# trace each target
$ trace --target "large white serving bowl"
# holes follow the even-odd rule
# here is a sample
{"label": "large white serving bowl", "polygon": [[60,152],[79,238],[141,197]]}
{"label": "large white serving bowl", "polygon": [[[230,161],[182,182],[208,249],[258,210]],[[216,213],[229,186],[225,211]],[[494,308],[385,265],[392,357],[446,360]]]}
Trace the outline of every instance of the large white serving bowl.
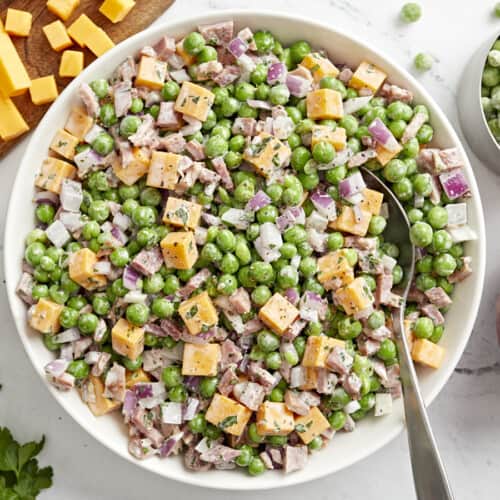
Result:
{"label": "large white serving bowl", "polygon": [[[95,62],[73,81],[52,106],[32,136],[16,178],[9,205],[5,235],[5,269],[9,303],[20,337],[36,371],[45,380],[43,368],[53,355],[45,348],[39,335],[27,327],[25,306],[14,291],[20,275],[24,248],[24,237],[34,226],[32,199],[34,178],[56,130],[62,126],[70,109],[77,101],[77,88],[82,83],[106,76],[126,57],[146,45],[153,43],[163,34],[181,36],[193,30],[197,25],[233,18],[238,28],[249,26],[253,29],[268,29],[285,43],[306,38],[314,47],[326,49],[334,61],[354,66],[365,59],[381,67],[389,75],[390,81],[414,91],[416,102],[427,104],[435,130],[436,144],[442,147],[457,146],[465,158],[465,153],[454,130],[443,113],[430,96],[414,78],[388,58],[353,36],[342,32],[331,26],[275,12],[255,12],[249,11],[225,11],[203,15],[196,15],[189,19],[169,22],[144,31],[123,42]],[[399,401],[390,417],[364,419],[353,433],[339,433],[323,451],[313,454],[304,470],[286,476],[279,472],[269,472],[256,479],[238,471],[214,471],[203,473],[193,473],[186,470],[179,459],[152,459],[137,461],[127,452],[127,433],[119,415],[95,418],[82,402],[77,392],[61,393],[46,383],[48,389],[54,397],[78,423],[103,444],[121,456],[146,469],[168,478],[195,485],[213,488],[241,490],[264,489],[288,486],[325,476],[355,463],[379,449],[400,433],[404,425],[402,407]],[[469,279],[457,286],[453,304],[447,315],[446,332],[440,344],[446,351],[443,364],[439,370],[419,370],[422,391],[427,405],[435,398],[452,373],[462,354],[470,335],[476,316],[482,292],[485,268],[485,233],[481,201],[471,164],[466,159],[466,173],[471,186],[472,198],[468,203],[470,224],[477,233],[478,239],[467,244],[467,252],[473,259],[475,272]]]}

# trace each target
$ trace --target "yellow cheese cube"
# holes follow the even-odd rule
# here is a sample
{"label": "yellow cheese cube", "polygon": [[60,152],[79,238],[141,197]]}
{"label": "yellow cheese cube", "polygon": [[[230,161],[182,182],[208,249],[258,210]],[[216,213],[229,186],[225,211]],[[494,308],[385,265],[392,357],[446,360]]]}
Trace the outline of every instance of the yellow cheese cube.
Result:
{"label": "yellow cheese cube", "polygon": [[153,57],[146,56],[142,56],[139,64],[138,73],[135,82],[136,86],[143,86],[155,89],[161,89],[163,86],[165,81],[167,70],[167,63],[159,60]]}
{"label": "yellow cheese cube", "polygon": [[207,292],[205,291],[189,299],[184,301],[179,305],[178,312],[189,331],[192,335],[197,335],[202,332],[206,331],[211,327],[218,323],[218,314]]}
{"label": "yellow cheese cube", "polygon": [[100,12],[109,19],[112,23],[117,23],[123,20],[134,6],[136,2],[133,0],[105,0],[99,9],[99,13]]}
{"label": "yellow cheese cube", "polygon": [[440,346],[426,339],[418,338],[414,341],[411,353],[412,355],[412,359],[417,362],[436,369],[440,367],[444,358],[445,350]]}
{"label": "yellow cheese cube", "polygon": [[42,29],[52,49],[58,52],[63,50],[69,47],[73,43],[68,34],[66,28],[63,23],[59,20],[57,20],[44,26]]}
{"label": "yellow cheese cube", "polygon": [[295,420],[295,428],[299,436],[304,443],[308,444],[316,437],[321,435],[326,430],[330,428],[330,424],[322,412],[316,407],[312,407],[307,415],[298,417]]}
{"label": "yellow cheese cube", "polygon": [[145,383],[151,381],[151,377],[141,368],[137,369],[139,370],[133,371],[126,371],[126,388],[130,389],[133,386],[138,383]]}
{"label": "yellow cheese cube", "polygon": [[70,17],[79,4],[81,0],[47,0],[47,9],[51,12],[65,21]]}
{"label": "yellow cheese cube", "polygon": [[31,29],[32,23],[32,13],[21,10],[11,8],[7,8],[7,12],[5,26],[5,31],[11,35],[26,37],[29,35]]}
{"label": "yellow cheese cube", "polygon": [[366,236],[368,229],[372,214],[360,208],[360,220],[357,220],[356,214],[352,207],[348,206],[343,206],[340,213],[336,219],[329,223],[329,227],[335,230],[350,233],[359,236]]}
{"label": "yellow cheese cube", "polygon": [[313,367],[305,367],[304,382],[298,389],[305,390],[315,390],[317,387],[318,372],[317,368]]}
{"label": "yellow cheese cube", "polygon": [[113,326],[111,334],[113,350],[131,360],[136,360],[139,355],[144,351],[144,329],[133,325],[123,318],[120,318],[117,323]]}
{"label": "yellow cheese cube", "polygon": [[31,80],[21,59],[13,43],[8,34],[4,32],[0,32],[0,85],[1,93],[6,96],[15,96],[24,94],[31,85]]}
{"label": "yellow cheese cube", "polygon": [[307,112],[307,117],[314,120],[329,119],[339,119],[344,116],[342,100],[342,95],[338,91],[331,89],[319,89],[308,93],[306,98]]}
{"label": "yellow cheese cube", "polygon": [[53,75],[43,77],[32,80],[32,84],[29,90],[32,102],[36,105],[40,105],[49,103],[53,101],[57,98],[58,94],[57,84]]}
{"label": "yellow cheese cube", "polygon": [[133,153],[135,160],[130,163],[126,166],[124,166],[120,163],[114,163],[112,167],[115,175],[125,184],[130,186],[134,184],[147,173],[148,173],[150,160],[147,150],[137,147],[133,147]]}
{"label": "yellow cheese cube", "polygon": [[364,278],[362,277],[358,277],[351,283],[342,288],[340,288],[334,293],[335,301],[343,307],[347,315],[352,315],[369,307],[373,302],[373,297],[369,288]]}
{"label": "yellow cheese cube", "polygon": [[72,78],[79,75],[83,69],[84,65],[84,56],[83,52],[79,51],[69,50],[65,50],[62,54],[60,62],[59,71],[59,76]]}
{"label": "yellow cheese cube", "polygon": [[398,146],[400,147],[395,151],[389,151],[383,147],[378,144],[377,144],[375,148],[376,153],[378,162],[383,166],[385,166],[390,160],[394,158],[401,152],[402,148],[402,146]]}
{"label": "yellow cheese cube", "polygon": [[324,141],[329,143],[338,151],[345,149],[347,139],[346,135],[346,131],[343,127],[338,127],[334,130],[330,127],[326,125],[314,125],[312,129],[311,146],[314,147],[318,142]]}
{"label": "yellow cheese cube", "polygon": [[40,171],[35,180],[35,185],[40,188],[46,190],[59,194],[63,179],[67,178],[71,179],[75,177],[76,173],[76,168],[66,161],[51,157],[45,159],[43,163]]}
{"label": "yellow cheese cube", "polygon": [[235,436],[240,436],[243,432],[252,414],[251,410],[238,403],[232,399],[217,393],[214,396],[204,418],[210,423],[217,426],[225,432]]}
{"label": "yellow cheese cube", "polygon": [[69,262],[69,272],[70,278],[81,286],[88,290],[91,290],[105,286],[107,281],[106,277],[95,272],[94,267],[97,261],[97,256],[93,251],[87,248],[83,248],[70,255]]}
{"label": "yellow cheese cube", "polygon": [[104,30],[100,28],[95,24],[84,45],[97,57],[99,57],[112,48],[116,45],[114,43]]}
{"label": "yellow cheese cube", "polygon": [[32,308],[30,312],[29,325],[34,329],[42,333],[47,333],[52,334],[57,333],[60,329],[60,325],[59,318],[64,306],[56,303],[42,297]]}
{"label": "yellow cheese cube", "polygon": [[302,361],[302,365],[306,367],[324,368],[326,359],[335,346],[344,347],[345,343],[344,341],[329,337],[325,335],[321,335],[317,336],[308,336],[307,342]]}
{"label": "yellow cheese cube", "polygon": [[0,135],[1,139],[7,141],[15,138],[29,130],[29,127],[21,114],[13,102],[9,97],[5,97],[0,94]]}
{"label": "yellow cheese cube", "polygon": [[185,39],[181,39],[176,45],[176,51],[178,55],[182,58],[186,65],[187,67],[196,63],[196,56],[189,54],[185,51],[183,46],[184,40]]}
{"label": "yellow cheese cube", "polygon": [[176,186],[179,178],[178,167],[183,155],[181,155],[167,152],[153,151],[151,159],[146,183],[148,186],[173,190]]}
{"label": "yellow cheese cube", "polygon": [[327,76],[330,76],[334,78],[339,74],[338,68],[330,61],[319,53],[308,53],[303,59],[300,64],[302,66],[308,69],[311,73],[315,81],[318,82],[323,78]]}
{"label": "yellow cheese cube", "polygon": [[373,215],[379,215],[383,201],[383,193],[367,188],[362,191],[363,198],[359,205],[361,209]]}
{"label": "yellow cheese cube", "polygon": [[80,140],[82,140],[92,127],[94,122],[92,118],[80,107],[76,107],[72,109],[64,127],[69,133],[76,137]]}
{"label": "yellow cheese cube", "polygon": [[205,121],[213,103],[215,98],[214,94],[209,90],[201,86],[185,80],[183,83],[175,103],[174,108],[177,112],[187,115],[201,121]]}
{"label": "yellow cheese cube", "polygon": [[374,95],[376,93],[386,78],[387,76],[384,72],[375,66],[365,61],[363,61],[358,67],[351,78],[349,86],[356,89],[367,88],[373,91]]}
{"label": "yellow cheese cube", "polygon": [[121,402],[104,397],[105,386],[101,379],[98,377],[90,375],[89,379],[89,383],[91,383],[93,388],[93,392],[95,396],[95,400],[87,403],[92,413],[96,416],[102,416],[106,414],[116,410],[120,408]]}
{"label": "yellow cheese cube", "polygon": [[196,203],[170,196],[167,201],[162,221],[177,227],[183,227],[194,230],[199,225],[199,221],[201,216],[202,206]]}
{"label": "yellow cheese cube", "polygon": [[346,285],[350,283],[354,280],[354,274],[353,267],[350,265],[346,256],[346,251],[342,249],[327,254],[319,258],[317,262],[318,270],[318,281],[327,289],[337,288],[335,281],[339,281],[342,285]]}
{"label": "yellow cheese cube", "polygon": [[287,162],[290,157],[291,153],[289,146],[273,136],[266,133],[262,133],[253,139],[250,145],[245,149],[243,158],[254,166],[258,173],[267,178],[272,172]]}
{"label": "yellow cheese cube", "polygon": [[275,293],[259,311],[258,315],[260,319],[276,333],[281,335],[286,331],[299,315],[298,309],[279,293]]}
{"label": "yellow cheese cube", "polygon": [[285,403],[266,401],[259,406],[256,417],[257,433],[262,436],[268,436],[272,435],[279,436],[284,436],[293,432],[295,425],[293,413],[286,407]]}
{"label": "yellow cheese cube", "polygon": [[193,232],[189,231],[185,232],[169,232],[160,243],[162,250],[165,265],[170,268],[181,269],[191,269],[198,258],[198,251]]}
{"label": "yellow cheese cube", "polygon": [[75,153],[75,149],[79,141],[79,139],[61,128],[54,137],[50,146],[50,149],[56,153],[70,160],[73,160]]}
{"label": "yellow cheese cube", "polygon": [[195,344],[185,343],[183,352],[182,373],[184,375],[195,376],[215,376],[218,372],[218,367],[221,357],[221,352],[220,345],[215,343],[199,344]]}
{"label": "yellow cheese cube", "polygon": [[82,47],[86,47],[86,44],[90,35],[97,27],[93,21],[85,14],[81,14],[67,29],[68,34],[76,43]]}

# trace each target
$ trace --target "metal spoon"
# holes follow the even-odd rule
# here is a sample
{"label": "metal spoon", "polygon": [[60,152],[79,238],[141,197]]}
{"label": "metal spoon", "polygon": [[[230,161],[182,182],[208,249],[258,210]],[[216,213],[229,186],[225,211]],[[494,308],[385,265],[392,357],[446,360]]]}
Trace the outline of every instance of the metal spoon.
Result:
{"label": "metal spoon", "polygon": [[384,233],[386,240],[399,245],[400,255],[398,261],[404,270],[403,293],[403,305],[393,313],[393,321],[395,336],[399,354],[400,374],[403,391],[403,398],[408,438],[416,493],[419,500],[450,500],[454,498],[437,446],[419,388],[418,382],[403,324],[406,300],[414,274],[415,248],[410,240],[409,233],[410,225],[404,209],[392,191],[373,173],[365,168],[361,168],[362,173],[367,185],[383,193],[389,208],[389,223]]}

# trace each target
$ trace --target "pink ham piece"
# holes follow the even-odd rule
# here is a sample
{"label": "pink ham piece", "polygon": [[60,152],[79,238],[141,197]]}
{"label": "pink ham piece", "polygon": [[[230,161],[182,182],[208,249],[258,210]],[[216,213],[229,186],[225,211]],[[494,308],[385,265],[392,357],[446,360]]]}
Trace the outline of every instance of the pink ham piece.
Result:
{"label": "pink ham piece", "polygon": [[164,129],[169,130],[178,131],[182,126],[182,122],[181,115],[175,111],[174,107],[176,103],[168,101],[169,102],[161,102],[158,117],[156,123],[157,126]]}
{"label": "pink ham piece", "polygon": [[239,67],[235,65],[229,65],[224,67],[223,71],[214,77],[213,80],[216,84],[222,87],[226,87],[228,85],[232,83],[240,77],[241,71]]}
{"label": "pink ham piece", "polygon": [[298,336],[299,336],[303,329],[306,327],[307,323],[305,320],[301,319],[296,319],[292,324],[285,333],[284,333],[282,337],[287,340],[291,341],[293,340]]}
{"label": "pink ham piece", "polygon": [[310,406],[300,397],[300,393],[296,391],[291,390],[287,390],[285,394],[285,404],[288,409],[293,412],[299,415],[303,416],[309,414]]}
{"label": "pink ham piece", "polygon": [[362,383],[360,378],[354,373],[350,373],[346,378],[343,383],[343,387],[346,391],[352,398],[356,400],[360,398],[360,394]]}
{"label": "pink ham piece", "polygon": [[189,279],[185,286],[178,290],[177,294],[184,299],[188,298],[195,290],[199,288],[210,278],[211,274],[210,269],[203,269],[197,273]]}
{"label": "pink ham piece", "polygon": [[236,135],[240,134],[244,136],[251,136],[255,135],[256,122],[255,118],[243,117],[238,117],[233,121],[232,132],[235,136]]}
{"label": "pink ham piece", "polygon": [[113,97],[114,101],[115,113],[118,118],[126,115],[130,108],[132,103],[132,95],[131,91],[132,87],[130,81],[123,81],[113,86]]}
{"label": "pink ham piece", "polygon": [[351,79],[353,75],[353,72],[349,67],[345,66],[340,72],[338,76],[338,78],[342,83],[347,84]]}
{"label": "pink ham piece", "polygon": [[233,395],[239,402],[243,404],[248,408],[253,411],[257,411],[259,407],[263,402],[266,394],[266,392],[262,386],[254,382],[241,382],[234,385],[233,390]]}
{"label": "pink ham piece", "polygon": [[150,249],[144,249],[135,256],[131,263],[132,267],[141,273],[147,276],[151,276],[159,271],[163,263],[163,258],[159,245]]}
{"label": "pink ham piece", "polygon": [[32,295],[32,290],[34,282],[32,275],[25,272],[22,275],[20,280],[16,288],[16,292],[22,300],[26,303],[30,305],[35,304],[36,302]]}
{"label": "pink ham piece", "polygon": [[207,43],[218,45],[226,45],[233,39],[234,35],[234,24],[232,20],[230,21],[225,21],[212,24],[202,25],[198,26],[198,30],[202,35]]}
{"label": "pink ham piece", "polygon": [[328,368],[333,371],[341,375],[348,374],[353,364],[354,359],[344,348],[336,345],[328,356],[325,363]]}
{"label": "pink ham piece", "polygon": [[94,376],[100,377],[105,371],[111,359],[111,354],[106,352],[100,352],[99,357],[96,362],[92,367],[91,374]]}
{"label": "pink ham piece", "polygon": [[215,170],[220,177],[223,185],[227,190],[232,191],[234,188],[234,184],[227,167],[223,157],[217,157],[212,159],[212,165]]}
{"label": "pink ham piece", "polygon": [[193,159],[193,160],[198,161],[205,159],[205,153],[203,145],[198,142],[197,140],[193,139],[186,143],[185,144],[185,150],[190,154]]}
{"label": "pink ham piece", "polygon": [[308,457],[308,447],[303,445],[297,446],[284,445],[283,466],[286,474],[303,469],[306,466]]}
{"label": "pink ham piece", "polygon": [[240,286],[233,294],[229,296],[229,302],[233,309],[237,314],[245,314],[251,311],[251,303],[250,296],[246,289]]}
{"label": "pink ham piece", "polygon": [[267,394],[276,386],[277,382],[274,376],[269,372],[260,366],[257,362],[253,362],[249,364],[248,374],[252,380],[258,383],[264,387]]}
{"label": "pink ham piece", "polygon": [[168,60],[170,56],[174,54],[176,50],[176,42],[174,38],[167,36],[163,36],[153,47],[156,53],[158,58],[164,61]]}
{"label": "pink ham piece", "polygon": [[422,306],[421,305],[420,309],[422,312],[424,314],[428,317],[433,321],[435,325],[442,325],[444,322],[444,317],[437,307],[433,304],[427,304]]}
{"label": "pink ham piece", "polygon": [[450,283],[457,283],[462,281],[472,274],[472,269],[471,265],[472,263],[472,259],[469,255],[461,258],[461,264],[460,268],[456,270],[453,274],[448,277]]}
{"label": "pink ham piece", "polygon": [[434,305],[439,308],[443,308],[447,307],[452,304],[452,300],[446,292],[440,287],[434,287],[429,289],[424,292],[425,295],[429,300]]}
{"label": "pink ham piece", "polygon": [[173,153],[179,154],[183,152],[187,145],[186,141],[181,133],[173,133],[160,138],[159,139],[159,148],[163,148],[167,151]]}
{"label": "pink ham piece", "polygon": [[239,383],[239,379],[236,373],[235,366],[230,366],[224,373],[221,378],[217,387],[219,392],[225,396],[228,396],[232,392],[235,385]]}
{"label": "pink ham piece", "polygon": [[359,351],[363,356],[372,356],[377,353],[380,347],[380,341],[376,340],[370,338],[365,335],[361,335],[356,339]]}
{"label": "pink ham piece", "polygon": [[137,72],[136,65],[132,56],[128,56],[126,60],[118,67],[117,72],[118,76],[121,80],[130,82],[136,76]]}
{"label": "pink ham piece", "polygon": [[317,368],[317,378],[316,389],[319,394],[332,394],[338,381],[338,377],[334,374],[323,368]]}
{"label": "pink ham piece", "polygon": [[419,112],[413,116],[413,117],[406,127],[402,136],[401,141],[402,144],[406,144],[410,140],[416,137],[418,131],[422,125],[426,123],[428,117],[427,113]]}
{"label": "pink ham piece", "polygon": [[388,103],[395,101],[401,101],[405,103],[410,104],[413,100],[413,95],[411,91],[402,88],[396,85],[392,85],[388,83],[384,83],[379,93],[381,97],[384,97]]}
{"label": "pink ham piece", "polygon": [[220,366],[221,370],[225,370],[231,366],[235,366],[242,360],[243,356],[240,348],[230,339],[225,339],[221,344],[221,359]]}
{"label": "pink ham piece", "polygon": [[88,114],[95,119],[98,116],[100,108],[98,99],[96,95],[91,88],[87,83],[82,83],[79,89],[78,94],[80,98],[84,104]]}
{"label": "pink ham piece", "polygon": [[210,61],[200,64],[199,64],[196,70],[196,80],[203,81],[212,79],[223,71],[223,66],[220,62],[216,61]]}
{"label": "pink ham piece", "polygon": [[105,389],[103,395],[108,398],[118,401],[123,402],[125,397],[126,384],[125,375],[125,368],[115,362],[107,373],[105,379]]}
{"label": "pink ham piece", "polygon": [[351,168],[358,167],[366,163],[371,159],[376,158],[377,155],[375,149],[368,149],[355,154],[349,159],[348,163],[348,167]]}
{"label": "pink ham piece", "polygon": [[159,146],[159,140],[158,133],[155,126],[154,118],[149,114],[145,114],[143,119],[136,132],[127,138],[134,146],[139,147],[145,147],[155,149]]}
{"label": "pink ham piece", "polygon": [[393,279],[392,274],[379,274],[376,279],[377,285],[375,293],[375,303],[377,307],[381,304],[385,304],[388,305],[391,300],[391,291],[393,284]]}
{"label": "pink ham piece", "polygon": [[229,463],[234,463],[234,461],[242,452],[221,444],[215,444],[202,453],[201,452],[200,458],[202,461],[217,465],[215,466]]}

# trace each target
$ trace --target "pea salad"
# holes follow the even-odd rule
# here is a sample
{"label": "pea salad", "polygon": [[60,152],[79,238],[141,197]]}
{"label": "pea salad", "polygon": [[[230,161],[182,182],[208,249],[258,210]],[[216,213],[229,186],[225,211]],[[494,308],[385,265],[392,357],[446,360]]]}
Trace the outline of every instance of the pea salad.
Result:
{"label": "pea salad", "polygon": [[482,105],[489,129],[497,142],[500,143],[500,55],[500,40],[497,40],[488,54],[487,61],[483,71],[482,79],[481,98]]}
{"label": "pea salad", "polygon": [[51,384],[63,391],[76,388],[91,412],[98,417],[117,411],[128,427],[128,449],[136,459],[181,455],[188,470],[240,469],[255,477],[268,469],[299,470],[338,433],[354,432],[357,422],[370,415],[381,418],[391,412],[393,400],[401,395],[398,359],[390,312],[402,306],[400,286],[404,279],[397,246],[383,237],[390,220],[383,194],[366,186],[360,166],[373,171],[389,185],[406,209],[411,225],[410,238],[417,247],[416,275],[406,306],[405,328],[415,362],[437,370],[446,354],[440,343],[455,285],[471,274],[471,258],[464,254],[464,243],[476,236],[467,223],[468,185],[457,148],[440,149],[432,144],[434,132],[427,107],[415,103],[411,92],[387,81],[387,73],[365,60],[351,69],[301,40],[285,47],[267,30],[236,29],[231,20],[202,26],[178,41],[168,35],[122,62],[109,79],[98,79],[79,86],[80,104],[72,109],[63,127],[57,131],[35,180],[35,228],[28,235],[18,294],[28,305],[28,323],[55,357],[44,369]]}

